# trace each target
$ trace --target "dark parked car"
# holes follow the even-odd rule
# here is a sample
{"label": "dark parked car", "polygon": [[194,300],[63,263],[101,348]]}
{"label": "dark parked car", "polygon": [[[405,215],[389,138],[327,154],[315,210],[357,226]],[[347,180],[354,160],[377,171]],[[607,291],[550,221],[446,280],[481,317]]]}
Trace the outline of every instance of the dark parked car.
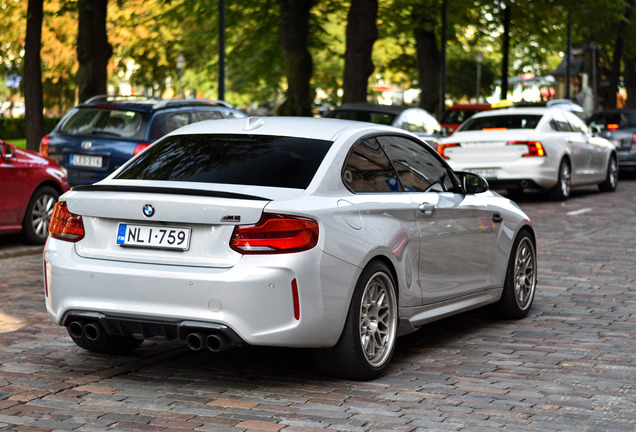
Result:
{"label": "dark parked car", "polygon": [[336,108],[328,113],[325,117],[368,122],[378,124],[393,126],[413,133],[435,147],[436,141],[441,135],[442,128],[438,121],[429,113],[424,109],[413,107],[393,105],[360,104],[346,104]]}
{"label": "dark parked car", "polygon": [[455,132],[460,125],[475,114],[479,112],[493,109],[492,104],[458,104],[450,107],[446,110],[442,118],[441,126],[449,129],[450,133]]}
{"label": "dark parked car", "polygon": [[57,161],[67,170],[68,179],[71,185],[94,183],[104,178],[157,139],[178,128],[197,121],[246,117],[246,114],[221,101],[193,100],[162,100],[153,98],[103,95],[92,98],[70,111],[49,135],[45,136],[40,145],[40,153]]}
{"label": "dark parked car", "polygon": [[594,133],[607,139],[613,143],[617,150],[619,166],[620,170],[636,170],[636,110],[616,109],[612,110],[604,110],[594,113],[587,122]]}
{"label": "dark parked car", "polygon": [[8,143],[0,140],[0,188],[1,192],[0,207],[0,234],[21,233],[26,241],[33,244],[43,244],[48,236],[48,227],[53,208],[60,195],[70,188],[63,171],[58,163],[42,156],[35,152],[19,149]]}

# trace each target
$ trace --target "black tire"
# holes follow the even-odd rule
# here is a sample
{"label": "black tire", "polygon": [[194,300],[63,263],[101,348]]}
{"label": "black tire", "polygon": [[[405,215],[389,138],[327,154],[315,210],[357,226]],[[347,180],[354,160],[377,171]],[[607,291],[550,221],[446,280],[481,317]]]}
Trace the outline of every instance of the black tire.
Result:
{"label": "black tire", "polygon": [[107,335],[95,340],[88,339],[84,334],[80,337],[75,336],[67,329],[70,337],[76,345],[86,350],[98,353],[114,355],[119,355],[128,354],[136,349],[143,343],[143,339],[135,339],[135,338],[118,335]]}
{"label": "black tire", "polygon": [[605,192],[613,192],[617,189],[619,171],[618,164],[616,157],[613,153],[609,159],[607,168],[606,177],[604,181],[598,185],[600,191]]}
{"label": "black tire", "polygon": [[553,188],[548,191],[549,198],[552,200],[559,201],[566,200],[569,198],[571,190],[571,168],[568,159],[563,159],[559,166],[558,179],[557,183]]}
{"label": "black tire", "polygon": [[324,374],[335,377],[359,380],[369,380],[380,376],[390,362],[396,344],[398,325],[398,308],[396,284],[389,268],[381,261],[373,261],[363,271],[356,285],[349,308],[345,326],[338,342],[333,348],[313,350],[314,358],[318,367]]}
{"label": "black tire", "polygon": [[509,261],[502,296],[497,304],[495,304],[495,312],[499,317],[507,319],[519,319],[525,317],[530,309],[536,292],[537,274],[537,261],[535,244],[530,234],[526,231],[522,231],[517,237],[514,242]]}
{"label": "black tire", "polygon": [[53,205],[58,201],[59,193],[53,188],[49,186],[42,186],[35,191],[30,200],[27,206],[22,223],[22,235],[26,242],[37,245],[44,244],[48,236],[48,228],[50,219],[53,209]]}

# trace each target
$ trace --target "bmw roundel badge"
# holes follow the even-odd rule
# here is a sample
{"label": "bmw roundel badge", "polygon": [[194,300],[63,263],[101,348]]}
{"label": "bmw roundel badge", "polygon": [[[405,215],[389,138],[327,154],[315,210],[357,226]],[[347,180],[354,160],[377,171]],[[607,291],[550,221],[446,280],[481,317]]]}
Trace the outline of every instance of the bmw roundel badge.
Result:
{"label": "bmw roundel badge", "polygon": [[153,205],[151,204],[145,204],[143,207],[143,214],[148,217],[152,217],[155,213],[155,209]]}

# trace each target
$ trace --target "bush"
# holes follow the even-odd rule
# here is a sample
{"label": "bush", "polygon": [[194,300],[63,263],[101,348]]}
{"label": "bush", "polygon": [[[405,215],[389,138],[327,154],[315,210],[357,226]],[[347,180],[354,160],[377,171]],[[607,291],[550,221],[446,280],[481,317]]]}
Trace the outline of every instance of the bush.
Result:
{"label": "bush", "polygon": [[[19,118],[0,118],[0,139],[6,139],[6,140],[23,138],[26,137],[26,126],[24,116]],[[45,134],[51,132],[55,126],[56,126],[60,119],[59,117],[44,117],[44,126]]]}

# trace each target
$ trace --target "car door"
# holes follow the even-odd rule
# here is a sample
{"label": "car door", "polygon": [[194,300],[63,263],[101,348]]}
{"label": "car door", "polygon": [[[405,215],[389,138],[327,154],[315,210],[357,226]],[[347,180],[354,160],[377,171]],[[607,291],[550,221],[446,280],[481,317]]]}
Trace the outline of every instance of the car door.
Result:
{"label": "car door", "polygon": [[447,166],[432,150],[413,140],[398,136],[384,136],[378,138],[394,166],[403,189],[410,195],[416,209],[416,223],[419,235],[419,248],[418,281],[422,292],[423,304],[428,304],[470,294],[488,287],[489,277],[496,239],[492,212],[485,206],[480,205],[478,196],[460,194],[454,175]]}
{"label": "car door", "polygon": [[586,124],[576,115],[570,112],[565,112],[566,117],[575,132],[578,132],[579,134],[585,142],[586,162],[585,172],[588,179],[591,177],[598,178],[599,176],[603,179],[606,169],[606,153],[605,148],[597,144],[592,140],[590,138],[589,130]]}
{"label": "car door", "polygon": [[587,177],[588,161],[589,153],[587,136],[579,131],[575,131],[567,119],[565,111],[554,109],[552,112],[551,126],[559,133],[554,135],[558,141],[559,145],[563,146],[564,153],[569,155],[571,164],[572,184],[578,184],[584,182]]}
{"label": "car door", "polygon": [[350,150],[342,171],[342,181],[353,194],[345,199],[338,200],[338,205],[341,215],[352,228],[361,231],[362,236],[366,230],[375,239],[372,243],[382,244],[393,254],[399,274],[404,276],[404,280],[400,282],[400,307],[418,306],[422,304],[421,292],[417,279],[417,272],[419,256],[419,235],[415,220],[416,209],[409,195],[403,191],[391,162],[375,137],[369,137],[355,143]]}
{"label": "car door", "polygon": [[24,173],[23,169],[17,161],[16,151],[14,147],[6,143],[0,142],[0,190],[2,190],[2,199],[0,199],[0,227],[5,226],[15,226],[20,224],[20,220],[21,209],[24,201],[22,197],[23,187],[25,181],[23,177]]}

